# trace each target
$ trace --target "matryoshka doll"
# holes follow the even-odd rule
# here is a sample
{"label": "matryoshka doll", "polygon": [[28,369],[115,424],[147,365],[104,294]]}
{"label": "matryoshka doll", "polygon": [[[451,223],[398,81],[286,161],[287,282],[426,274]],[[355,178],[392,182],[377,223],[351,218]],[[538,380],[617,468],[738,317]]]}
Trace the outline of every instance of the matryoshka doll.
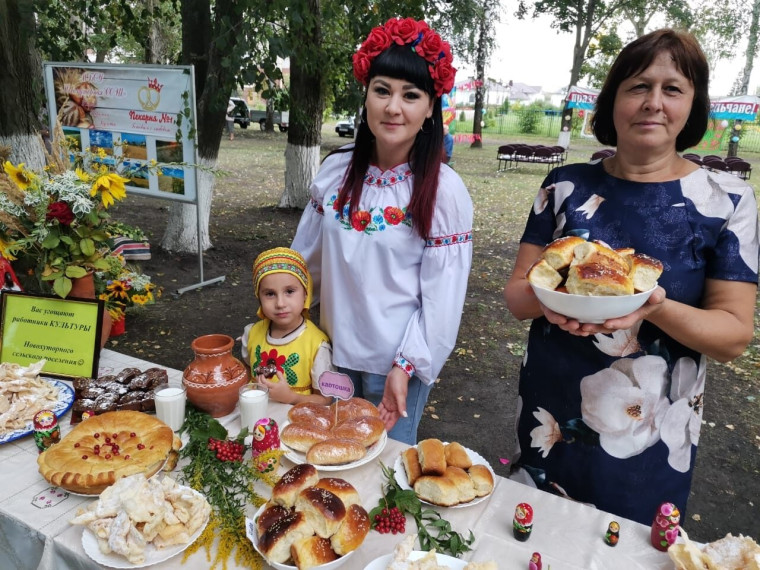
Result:
{"label": "matryoshka doll", "polygon": [[618,521],[613,521],[609,523],[607,531],[604,538],[605,543],[610,546],[616,546],[619,540],[619,533],[620,527]]}
{"label": "matryoshka doll", "polygon": [[650,537],[652,545],[657,549],[661,551],[667,551],[670,545],[674,544],[677,539],[679,531],[680,513],[679,509],[673,503],[665,502],[660,505],[657,510],[652,524]]}
{"label": "matryoshka doll", "polygon": [[541,556],[539,552],[534,552],[531,557],[528,566],[528,570],[542,570],[542,565]]}
{"label": "matryoshka doll", "polygon": [[513,536],[519,541],[525,541],[529,538],[532,531],[533,521],[533,510],[530,504],[526,503],[519,503],[516,507],[513,522]]}
{"label": "matryoshka doll", "polygon": [[50,410],[44,409],[36,413],[33,418],[34,438],[40,454],[54,444],[59,442],[61,433],[55,413]]}
{"label": "matryoshka doll", "polygon": [[[276,450],[280,448],[280,441],[278,425],[274,419],[266,417],[260,419],[254,424],[252,432],[252,457],[254,460],[260,455],[272,450]],[[270,472],[277,468],[278,458],[269,458],[257,462],[257,469],[263,473]]]}

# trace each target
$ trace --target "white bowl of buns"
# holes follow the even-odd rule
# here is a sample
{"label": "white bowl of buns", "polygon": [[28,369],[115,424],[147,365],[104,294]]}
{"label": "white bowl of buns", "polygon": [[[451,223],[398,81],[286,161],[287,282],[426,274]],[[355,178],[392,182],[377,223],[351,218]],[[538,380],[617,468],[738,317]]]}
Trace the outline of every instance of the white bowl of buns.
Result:
{"label": "white bowl of buns", "polygon": [[663,264],[657,259],[629,248],[612,249],[601,241],[589,241],[576,236],[565,236],[554,241],[545,247],[541,256],[528,270],[526,277],[539,301],[554,312],[588,323],[601,323],[608,319],[625,316],[639,308],[647,301],[657,286],[657,281],[663,271]]}
{"label": "white bowl of buns", "polygon": [[364,399],[356,397],[345,401],[337,401],[329,406],[315,404],[306,402],[293,406],[288,413],[288,422],[280,432],[281,441],[287,448],[285,456],[297,463],[305,462],[322,467],[339,467],[349,465],[357,465],[368,456],[368,450],[381,451],[376,447],[383,446],[387,439],[383,421],[379,418],[379,411],[372,403]]}
{"label": "white bowl of buns", "polygon": [[363,542],[370,529],[370,522],[368,514],[361,504],[359,494],[351,484],[342,479],[329,477],[321,478],[313,464],[299,464],[285,473],[273,488],[271,499],[258,510],[248,530],[248,535],[257,551],[277,570],[291,570],[307,568],[330,570],[344,564]]}

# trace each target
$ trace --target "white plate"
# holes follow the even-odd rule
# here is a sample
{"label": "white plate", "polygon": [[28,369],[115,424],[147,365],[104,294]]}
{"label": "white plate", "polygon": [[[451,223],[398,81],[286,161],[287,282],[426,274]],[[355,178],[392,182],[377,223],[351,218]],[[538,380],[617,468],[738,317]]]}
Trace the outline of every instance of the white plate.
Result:
{"label": "white plate", "polygon": [[[255,523],[269,504],[265,503],[257,511],[252,519],[246,519],[246,534],[257,552],[266,559],[259,549],[258,540],[258,535]],[[339,558],[332,562],[314,567],[323,570],[332,570],[344,564],[357,550],[353,550],[346,555]],[[277,570],[297,570],[296,566],[268,561],[266,562]]]}
{"label": "white plate", "polygon": [[[52,410],[59,420],[72,406],[74,399],[74,389],[67,384],[61,381],[53,379],[40,377],[44,381],[52,384],[59,389],[58,399]],[[34,429],[32,420],[29,420],[23,428],[8,432],[0,436],[0,444],[7,443],[33,433]]]}
{"label": "white plate", "polygon": [[[82,537],[82,545],[85,552],[92,560],[101,565],[113,568],[126,569],[130,569],[147,567],[167,560],[186,550],[203,532],[208,522],[208,516],[205,521],[197,531],[191,536],[189,543],[172,546],[162,549],[157,549],[150,543],[146,546],[145,553],[145,561],[141,564],[134,564],[129,562],[126,558],[121,555],[113,553],[107,554],[102,553],[98,545],[97,538],[88,528],[84,527]],[[191,489],[195,494],[203,496],[198,491]]]}
{"label": "white plate", "polygon": [[[342,471],[358,467],[371,461],[377,457],[383,450],[387,443],[387,431],[384,430],[379,440],[367,448],[367,454],[362,458],[356,461],[339,465],[313,465],[320,471]],[[285,452],[284,457],[296,464],[302,464],[307,463],[306,454],[293,449],[281,442],[281,447]],[[282,429],[283,429],[291,422],[284,422]]]}
{"label": "white plate", "polygon": [[[399,455],[394,464],[395,478],[401,488],[407,490],[412,489],[408,481],[407,475],[401,459],[401,455]],[[491,473],[494,480],[496,480],[496,476],[490,464],[478,453],[468,448],[463,446],[473,464],[478,464],[485,465]],[[461,503],[445,508],[466,508],[477,504],[489,498],[491,494],[480,497],[477,497],[471,501],[466,503]],[[420,499],[421,502],[433,506],[440,506],[432,504]],[[445,446],[449,442],[443,442]]]}
{"label": "white plate", "polygon": [[[465,561],[446,555],[436,553],[436,560],[439,565],[447,566],[451,570],[463,570],[467,564]],[[393,559],[393,554],[388,554],[375,559],[366,566],[363,570],[385,570]],[[420,551],[412,551],[407,560],[412,561],[417,560],[425,556],[428,552]]]}

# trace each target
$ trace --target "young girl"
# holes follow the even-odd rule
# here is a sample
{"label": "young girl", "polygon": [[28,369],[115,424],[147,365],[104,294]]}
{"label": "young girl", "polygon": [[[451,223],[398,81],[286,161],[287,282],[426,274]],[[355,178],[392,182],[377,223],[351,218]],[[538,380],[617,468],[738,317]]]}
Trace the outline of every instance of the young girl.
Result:
{"label": "young girl", "polygon": [[354,380],[355,394],[376,403],[391,437],[410,444],[416,443],[417,430],[428,395],[456,341],[471,263],[473,207],[466,188],[456,172],[441,163],[443,134],[441,96],[452,89],[455,75],[449,45],[423,21],[395,18],[374,29],[353,57],[355,77],[368,88],[355,144],[340,149],[326,158],[311,187],[311,202],[304,211],[292,247],[304,254],[315,279],[315,289],[321,303],[321,324],[332,339],[334,364]]}
{"label": "young girl", "polygon": [[312,288],[310,275],[303,257],[297,251],[280,247],[263,252],[256,259],[253,266],[254,293],[261,303],[257,313],[262,320],[245,328],[242,339],[244,360],[250,365],[254,378],[269,388],[269,397],[274,401],[291,404],[306,402],[330,404],[333,400],[322,395],[318,388],[318,378],[323,371],[332,369],[330,339],[308,317]]}

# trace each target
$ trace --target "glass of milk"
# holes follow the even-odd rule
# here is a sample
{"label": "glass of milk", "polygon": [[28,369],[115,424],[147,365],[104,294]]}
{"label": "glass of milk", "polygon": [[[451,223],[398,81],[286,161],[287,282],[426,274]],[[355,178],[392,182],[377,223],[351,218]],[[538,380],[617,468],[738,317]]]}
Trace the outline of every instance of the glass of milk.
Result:
{"label": "glass of milk", "polygon": [[157,417],[171,428],[175,432],[181,428],[184,421],[186,400],[186,389],[183,384],[175,383],[162,383],[154,389],[156,413]]}
{"label": "glass of milk", "polygon": [[247,427],[251,430],[256,421],[267,416],[268,396],[269,389],[264,385],[256,382],[243,385],[239,391],[239,403],[241,419],[241,427]]}

